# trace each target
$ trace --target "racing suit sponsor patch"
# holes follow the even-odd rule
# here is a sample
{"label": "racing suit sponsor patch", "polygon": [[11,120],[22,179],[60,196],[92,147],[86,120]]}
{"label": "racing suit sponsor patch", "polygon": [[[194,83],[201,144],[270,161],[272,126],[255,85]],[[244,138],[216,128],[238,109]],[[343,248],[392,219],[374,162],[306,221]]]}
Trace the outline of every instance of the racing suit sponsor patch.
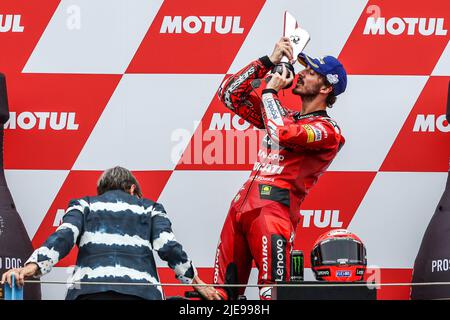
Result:
{"label": "racing suit sponsor patch", "polygon": [[348,270],[339,270],[336,272],[336,276],[339,277],[350,277],[352,274],[352,272]]}
{"label": "racing suit sponsor patch", "polygon": [[259,184],[259,191],[260,197],[261,199],[270,200],[280,203],[289,207],[290,205],[290,197],[289,190],[287,189],[280,188],[276,186],[261,184]]}
{"label": "racing suit sponsor patch", "polygon": [[311,126],[312,130],[313,129],[315,136],[314,141],[318,141],[322,140],[322,131],[316,127],[315,126]]}
{"label": "racing suit sponsor patch", "polygon": [[275,234],[271,236],[272,270],[272,280],[277,281],[285,281],[286,277],[286,239],[280,235]]}
{"label": "racing suit sponsor patch", "polygon": [[318,123],[316,123],[313,125],[320,129],[323,134],[324,138],[326,139],[328,138],[328,134],[327,131],[323,125],[324,124]]}
{"label": "racing suit sponsor patch", "polygon": [[273,186],[265,185],[261,185],[261,195],[270,195],[272,187]]}
{"label": "racing suit sponsor patch", "polygon": [[274,99],[272,94],[264,94],[263,97],[263,103],[266,114],[268,119],[278,126],[283,126],[284,124],[282,118],[282,114],[281,114],[279,105],[275,99]]}
{"label": "racing suit sponsor patch", "polygon": [[315,133],[313,129],[310,125],[302,125],[302,126],[305,130],[307,134],[307,143],[311,143],[315,141]]}

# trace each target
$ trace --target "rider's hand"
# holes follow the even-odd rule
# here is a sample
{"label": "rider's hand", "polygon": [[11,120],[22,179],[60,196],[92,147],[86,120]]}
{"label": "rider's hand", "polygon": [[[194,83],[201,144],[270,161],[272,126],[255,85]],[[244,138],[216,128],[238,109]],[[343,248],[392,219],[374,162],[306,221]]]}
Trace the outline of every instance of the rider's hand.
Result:
{"label": "rider's hand", "polygon": [[273,64],[279,64],[284,55],[288,58],[289,62],[291,62],[294,60],[293,55],[293,48],[290,41],[288,37],[282,37],[275,45],[273,52],[269,58]]}
{"label": "rider's hand", "polygon": [[222,300],[221,296],[218,293],[213,287],[209,286],[196,286],[196,284],[200,284],[203,285],[205,284],[197,275],[193,280],[192,284],[193,288],[204,298],[208,300]]}
{"label": "rider's hand", "polygon": [[30,263],[25,266],[26,267],[20,268],[10,269],[2,275],[1,284],[3,285],[6,281],[12,288],[12,275],[14,274],[17,286],[23,286],[24,284],[25,277],[29,277],[35,275],[36,275],[39,270],[38,264],[34,263]]}
{"label": "rider's hand", "polygon": [[271,75],[271,78],[266,87],[266,89],[273,89],[277,91],[289,85],[294,79],[295,78],[291,75],[288,79],[287,77],[290,71],[286,69],[288,68],[283,64],[282,66],[283,70],[281,76],[279,73],[275,73]]}

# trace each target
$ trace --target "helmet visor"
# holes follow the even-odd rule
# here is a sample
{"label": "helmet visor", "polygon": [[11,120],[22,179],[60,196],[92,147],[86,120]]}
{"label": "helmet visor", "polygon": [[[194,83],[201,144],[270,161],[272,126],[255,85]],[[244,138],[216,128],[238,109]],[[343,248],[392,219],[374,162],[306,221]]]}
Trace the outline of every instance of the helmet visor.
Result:
{"label": "helmet visor", "polygon": [[318,259],[313,263],[316,265],[357,264],[365,264],[365,250],[362,244],[358,242],[351,239],[333,239],[322,243],[314,249],[314,256]]}

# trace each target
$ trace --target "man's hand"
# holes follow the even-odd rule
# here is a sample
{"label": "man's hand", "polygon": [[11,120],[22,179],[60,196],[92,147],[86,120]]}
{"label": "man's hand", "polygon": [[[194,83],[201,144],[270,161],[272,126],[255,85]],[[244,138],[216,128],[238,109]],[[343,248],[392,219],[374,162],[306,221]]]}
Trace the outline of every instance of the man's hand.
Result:
{"label": "man's hand", "polygon": [[271,75],[271,78],[266,87],[266,89],[273,89],[277,91],[277,93],[280,89],[284,88],[290,84],[294,79],[294,75],[291,75],[288,79],[287,77],[290,71],[286,69],[288,68],[283,64],[282,66],[283,70],[281,76],[279,73],[275,73]]}
{"label": "man's hand", "polygon": [[280,63],[283,56],[285,56],[290,60],[288,61],[292,63],[294,59],[293,56],[293,48],[288,37],[282,37],[275,45],[273,52],[269,58],[273,64],[278,64]]}
{"label": "man's hand", "polygon": [[34,275],[38,272],[39,268],[37,264],[33,263],[29,263],[24,267],[23,268],[11,269],[6,272],[2,275],[1,284],[3,285],[6,281],[12,288],[12,275],[14,274],[17,286],[23,286],[24,284],[25,277],[29,277]]}
{"label": "man's hand", "polygon": [[208,300],[222,300],[221,296],[218,293],[213,287],[209,286],[196,286],[196,284],[200,284],[204,285],[205,284],[197,275],[193,280],[192,284],[194,289],[204,298]]}

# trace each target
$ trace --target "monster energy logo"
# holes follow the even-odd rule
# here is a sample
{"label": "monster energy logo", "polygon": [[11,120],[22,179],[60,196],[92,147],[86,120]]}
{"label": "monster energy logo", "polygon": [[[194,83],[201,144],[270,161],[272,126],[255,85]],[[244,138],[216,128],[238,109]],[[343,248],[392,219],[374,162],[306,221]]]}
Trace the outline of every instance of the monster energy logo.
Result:
{"label": "monster energy logo", "polygon": [[303,254],[300,250],[296,252],[292,252],[291,271],[291,279],[296,280],[303,280]]}

